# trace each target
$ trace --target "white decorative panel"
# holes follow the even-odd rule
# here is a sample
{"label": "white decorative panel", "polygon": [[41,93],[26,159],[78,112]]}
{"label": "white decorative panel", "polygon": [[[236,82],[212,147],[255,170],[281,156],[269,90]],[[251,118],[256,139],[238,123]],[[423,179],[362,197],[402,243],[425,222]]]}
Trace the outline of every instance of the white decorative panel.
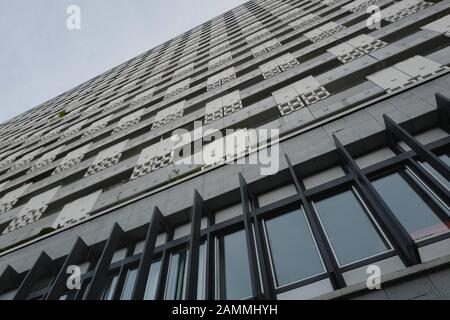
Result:
{"label": "white decorative panel", "polygon": [[83,138],[96,133],[100,131],[106,127],[108,123],[111,119],[111,115],[109,115],[91,124],[85,131],[82,137]]}
{"label": "white decorative panel", "polygon": [[230,45],[229,41],[228,40],[226,41],[221,43],[217,45],[210,49],[209,54],[210,55],[214,55],[219,53],[227,49]]}
{"label": "white decorative panel", "polygon": [[210,90],[218,87],[222,85],[235,79],[236,79],[236,76],[234,67],[231,67],[209,78],[208,77],[207,86],[207,90]]}
{"label": "white decorative panel", "polygon": [[282,20],[289,20],[297,17],[303,13],[303,11],[302,10],[298,8],[295,8],[279,16],[279,19]]}
{"label": "white decorative panel", "polygon": [[371,75],[367,76],[367,79],[373,82],[380,87],[388,92],[396,91],[406,86],[413,84],[414,82],[411,77],[404,73],[393,67],[389,67]]}
{"label": "white decorative panel", "polygon": [[4,159],[0,161],[0,170],[8,166],[19,156],[20,152],[21,151],[14,153],[10,155]]}
{"label": "white decorative panel", "polygon": [[[196,58],[198,53],[197,51],[192,51],[194,52],[191,52],[182,56],[179,61],[180,64],[185,63],[189,61],[191,61]],[[188,52],[194,50],[194,48],[186,48],[185,51]]]}
{"label": "white decorative panel", "polygon": [[14,231],[29,224],[39,220],[47,208],[49,203],[56,194],[61,187],[62,186],[58,186],[58,187],[42,193],[32,198],[13,219],[8,226],[3,232],[2,234],[6,234],[10,232]]}
{"label": "white decorative panel", "polygon": [[334,22],[329,22],[324,25],[313,30],[305,33],[304,36],[313,42],[317,42],[330,36],[346,28],[342,25],[338,24]]}
{"label": "white decorative panel", "polygon": [[29,183],[29,184],[22,185],[22,186],[5,194],[0,200],[0,215],[5,213],[11,210],[17,202],[18,200],[26,191],[32,184],[33,183]]}
{"label": "white decorative panel", "polygon": [[207,124],[228,115],[240,110],[243,109],[243,106],[239,90],[237,90],[217,99],[214,100],[206,104],[205,113],[205,124]]}
{"label": "white decorative panel", "polygon": [[354,47],[358,50],[366,54],[368,54],[386,46],[387,44],[386,42],[382,41],[371,36],[364,34],[362,34],[348,40],[347,41],[350,45]]}
{"label": "white decorative panel", "polygon": [[298,60],[293,57],[291,53],[287,53],[271,61],[260,66],[259,68],[264,78],[267,79],[272,77],[282,72],[294,67],[299,64]]}
{"label": "white decorative panel", "polygon": [[143,114],[144,110],[145,109],[140,109],[135,112],[124,117],[119,121],[117,125],[113,130],[112,134],[115,134],[125,130],[133,126],[138,124]]}
{"label": "white decorative panel", "polygon": [[344,64],[352,61],[365,55],[365,53],[357,49],[348,43],[346,42],[345,42],[338,45],[327,50],[328,52],[332,54],[339,60]]}
{"label": "white decorative panel", "polygon": [[172,163],[173,159],[173,143],[169,138],[142,150],[141,154],[131,176],[130,181],[140,177],[164,167]]}
{"label": "white decorative panel", "polygon": [[80,222],[84,220],[89,216],[89,212],[91,211],[100,195],[103,192],[100,190],[87,196],[83,197],[65,205],[54,222],[52,226],[54,229],[58,229],[68,227],[76,223]]}
{"label": "white decorative panel", "polygon": [[279,39],[272,39],[252,49],[252,52],[255,58],[256,58],[275,49],[279,47],[281,47],[281,43],[277,40]]}
{"label": "white decorative panel", "polygon": [[92,165],[88,169],[84,177],[90,176],[112,166],[118,163],[122,155],[122,153],[129,140],[125,140],[100,152],[96,157]]}
{"label": "white decorative panel", "polygon": [[353,12],[357,12],[364,9],[373,4],[375,4],[381,0],[357,0],[355,1],[354,1],[341,7],[343,9]]}
{"label": "white decorative panel", "polygon": [[137,84],[138,82],[139,81],[135,80],[128,83],[121,87],[118,91],[118,93],[124,93],[132,91],[137,88]]}
{"label": "white decorative panel", "polygon": [[410,76],[411,80],[418,81],[424,80],[430,77],[444,72],[450,69],[449,68],[433,61],[422,56],[416,56],[403,61],[398,63],[393,67]]}
{"label": "white decorative panel", "polygon": [[42,137],[41,141],[46,141],[54,138],[59,136],[60,131],[61,133],[62,128],[61,126],[53,129]]}
{"label": "white decorative panel", "polygon": [[23,167],[33,161],[34,157],[42,151],[42,147],[38,149],[33,151],[25,155],[19,159],[14,162],[11,166],[9,172],[11,172],[19,169]]}
{"label": "white decorative panel", "polygon": [[232,60],[232,56],[231,52],[227,52],[209,61],[209,69],[213,69],[218,67],[226,63],[227,62]]}
{"label": "white decorative panel", "polygon": [[281,115],[284,116],[301,109],[304,105],[299,95],[293,87],[290,85],[272,93],[273,98],[276,102]]}
{"label": "white decorative panel", "polygon": [[161,79],[162,79],[163,73],[159,73],[149,78],[144,81],[144,86],[147,87],[151,87]]}
{"label": "white decorative panel", "polygon": [[268,29],[266,28],[263,29],[258,31],[246,37],[246,40],[248,44],[257,41],[266,37],[270,36],[270,33]]}
{"label": "white decorative panel", "polygon": [[436,32],[443,33],[448,37],[450,37],[450,13],[449,15],[434,21],[422,27],[422,29],[428,30]]}
{"label": "white decorative panel", "polygon": [[289,23],[289,24],[292,28],[296,30],[300,30],[310,26],[311,25],[321,19],[321,17],[317,15],[313,14],[307,14],[307,15],[298,19],[294,21]]}
{"label": "white decorative panel", "polygon": [[85,110],[82,112],[82,116],[86,116],[90,115],[94,113],[100,109],[100,104],[96,104],[94,105],[89,107]]}
{"label": "white decorative panel", "polygon": [[193,71],[194,69],[194,63],[191,63],[181,68],[176,70],[173,75],[173,79],[177,79]]}
{"label": "white decorative panel", "polygon": [[69,138],[73,136],[79,132],[86,122],[86,120],[84,120],[71,126],[65,130],[63,132],[60,136],[60,139],[58,140],[63,140]]}
{"label": "white decorative panel", "polygon": [[123,105],[126,98],[127,97],[122,96],[110,102],[106,105],[102,107],[102,112],[105,113],[118,108]]}
{"label": "white decorative panel", "polygon": [[246,35],[262,27],[263,26],[261,22],[257,21],[258,22],[255,22],[250,25],[243,28],[242,27],[242,32],[245,36]]}
{"label": "white decorative panel", "polygon": [[133,108],[143,104],[151,101],[155,90],[155,87],[153,87],[135,96],[131,102],[131,107]]}
{"label": "white decorative panel", "polygon": [[164,99],[169,99],[174,97],[189,89],[191,79],[189,78],[169,87],[166,92]]}
{"label": "white decorative panel", "polygon": [[54,175],[77,165],[81,162],[84,156],[89,150],[92,144],[92,143],[86,145],[67,154],[58,165],[53,172],[52,175]]}
{"label": "white decorative panel", "polygon": [[312,76],[311,76],[291,84],[301,97],[307,106],[327,98],[332,95]]}
{"label": "white decorative panel", "polygon": [[179,119],[183,116],[186,102],[184,99],[183,101],[182,101],[164,109],[164,110],[159,111],[156,116],[154,122],[152,126],[152,130],[162,127],[171,122],[175,121]]}
{"label": "white decorative panel", "polygon": [[61,153],[65,147],[66,146],[61,146],[45,154],[37,161],[33,164],[32,165],[27,173],[31,173],[40,169],[47,166],[52,163],[57,156],[57,155]]}
{"label": "white decorative panel", "polygon": [[403,0],[396,3],[386,8],[381,11],[381,17],[385,20],[391,22],[395,22],[407,16],[411,15],[420,11],[434,4],[426,1],[418,0]]}

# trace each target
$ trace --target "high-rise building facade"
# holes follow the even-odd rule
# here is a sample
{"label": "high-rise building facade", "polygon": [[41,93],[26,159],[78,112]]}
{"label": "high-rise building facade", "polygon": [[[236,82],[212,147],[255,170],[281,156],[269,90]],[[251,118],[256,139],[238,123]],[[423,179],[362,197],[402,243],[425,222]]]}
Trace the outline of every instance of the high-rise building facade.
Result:
{"label": "high-rise building facade", "polygon": [[[181,35],[1,125],[0,130],[0,299],[313,299],[381,299],[450,298],[450,72],[450,0],[253,0]],[[248,143],[216,153],[228,138],[238,136]],[[67,279],[80,270],[81,289],[67,287]],[[214,161],[194,161],[195,155],[204,155],[207,149]],[[252,131],[266,137],[257,141],[250,139]],[[263,173],[271,165],[276,172]]]}

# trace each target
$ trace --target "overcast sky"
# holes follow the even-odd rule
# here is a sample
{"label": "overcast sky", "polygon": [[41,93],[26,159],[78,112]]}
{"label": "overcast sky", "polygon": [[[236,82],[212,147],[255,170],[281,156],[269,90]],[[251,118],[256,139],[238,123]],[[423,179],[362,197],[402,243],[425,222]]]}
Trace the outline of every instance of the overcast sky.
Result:
{"label": "overcast sky", "polygon": [[[107,70],[153,47],[245,2],[246,0],[67,0],[0,0],[0,122],[7,120],[42,103]],[[78,5],[81,9],[81,30],[67,30],[66,23],[69,16],[65,11],[69,5]]]}

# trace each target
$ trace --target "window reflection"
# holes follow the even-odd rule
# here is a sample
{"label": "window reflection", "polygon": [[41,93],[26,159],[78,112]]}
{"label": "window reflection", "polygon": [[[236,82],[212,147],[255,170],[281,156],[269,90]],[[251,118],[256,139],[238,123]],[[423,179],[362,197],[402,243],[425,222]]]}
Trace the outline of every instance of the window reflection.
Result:
{"label": "window reflection", "polygon": [[373,185],[396,217],[409,233],[413,239],[417,241],[448,231],[450,225],[448,219],[442,220],[442,213],[440,209],[429,195],[420,188],[408,177],[404,171],[400,171],[373,181]]}
{"label": "window reflection", "polygon": [[218,277],[219,299],[236,300],[247,298],[252,296],[252,292],[249,262],[247,252],[247,248],[245,235],[245,231],[242,230],[237,232],[218,238]]}
{"label": "window reflection", "polygon": [[121,300],[131,300],[133,288],[136,281],[136,280],[138,269],[139,268],[135,267],[128,270],[127,274],[123,288],[121,296]]}
{"label": "window reflection", "polygon": [[161,260],[160,260],[153,262],[150,267],[149,273],[147,281],[146,288],[144,296],[144,300],[155,300],[158,282],[159,274],[160,274]]}
{"label": "window reflection", "polygon": [[278,286],[286,285],[324,272],[324,268],[306,218],[302,210],[297,210],[265,221],[265,225],[268,243],[276,280]]}
{"label": "window reflection", "polygon": [[329,241],[338,260],[341,265],[345,265],[387,251],[389,247],[384,239],[380,234],[372,219],[362,206],[355,194],[351,191],[346,191],[320,201],[315,203],[315,208],[322,223]]}
{"label": "window reflection", "polygon": [[178,253],[171,255],[167,284],[166,290],[165,299],[170,300],[180,300],[185,297],[186,285],[187,261],[187,249]]}

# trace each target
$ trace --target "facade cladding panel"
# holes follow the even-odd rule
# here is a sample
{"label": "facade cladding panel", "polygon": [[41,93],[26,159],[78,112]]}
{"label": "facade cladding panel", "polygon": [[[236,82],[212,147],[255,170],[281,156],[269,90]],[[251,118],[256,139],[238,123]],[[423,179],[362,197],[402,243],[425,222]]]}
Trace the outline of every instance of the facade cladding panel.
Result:
{"label": "facade cladding panel", "polygon": [[[0,125],[0,299],[64,299],[68,300],[115,299],[385,299],[450,298],[450,2],[442,0],[253,0],[158,46],[41,105]],[[82,290],[67,290],[65,267],[78,264],[81,269]],[[366,286],[370,268],[379,267],[383,289],[371,291]],[[380,7],[382,21],[378,28],[367,25],[367,8],[372,5]],[[275,171],[263,175],[264,157],[251,164],[252,156],[260,156],[269,147]],[[253,139],[252,133],[276,129],[276,138]],[[240,137],[247,141],[220,153],[213,151]],[[202,162],[202,151],[210,151],[211,163]],[[176,144],[181,131],[183,149]]]}

